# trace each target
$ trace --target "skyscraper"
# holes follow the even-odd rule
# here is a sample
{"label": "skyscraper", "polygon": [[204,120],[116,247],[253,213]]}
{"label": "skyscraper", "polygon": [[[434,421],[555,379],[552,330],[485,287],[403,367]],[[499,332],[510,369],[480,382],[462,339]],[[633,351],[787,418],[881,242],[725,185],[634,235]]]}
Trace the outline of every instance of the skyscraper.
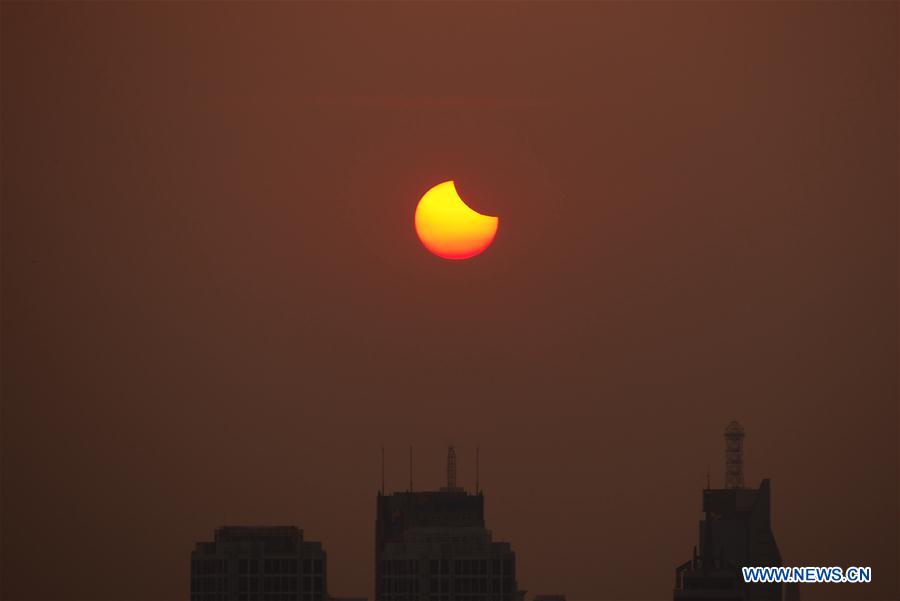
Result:
{"label": "skyscraper", "polygon": [[326,555],[320,542],[303,541],[303,531],[293,526],[228,526],[216,530],[213,542],[198,542],[191,556],[191,601],[324,601],[328,599],[326,576]]}
{"label": "skyscraper", "polygon": [[770,480],[764,479],[758,489],[744,487],[743,464],[743,447],[744,429],[734,420],[725,430],[726,452],[725,489],[704,489],[702,499],[704,518],[699,524],[699,550],[695,545],[692,559],[677,567],[673,597],[675,601],[702,601],[757,600],[782,601],[800,598],[795,587],[784,587],[780,584],[748,584],[743,581],[741,566],[780,566],[783,562],[770,525]]}
{"label": "skyscraper", "polygon": [[447,485],[438,491],[422,492],[396,492],[389,495],[379,490],[376,512],[376,566],[375,601],[522,601],[525,592],[517,590],[515,554],[509,543],[493,541],[491,531],[486,529],[484,518],[484,496],[478,489],[472,495],[456,484],[456,453],[450,446],[447,461]]}

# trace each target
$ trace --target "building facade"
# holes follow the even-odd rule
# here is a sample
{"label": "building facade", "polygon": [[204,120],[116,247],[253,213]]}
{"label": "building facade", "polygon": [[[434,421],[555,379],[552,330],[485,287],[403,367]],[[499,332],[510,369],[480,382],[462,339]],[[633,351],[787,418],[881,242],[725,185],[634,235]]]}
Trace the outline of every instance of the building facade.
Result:
{"label": "building facade", "polygon": [[213,542],[198,542],[191,556],[191,601],[326,601],[328,597],[326,575],[326,555],[321,543],[303,540],[303,530],[290,526],[229,526],[216,530]]}
{"label": "building facade", "polygon": [[509,543],[493,541],[492,534],[484,525],[484,496],[477,490],[473,495],[455,485],[455,452],[451,446],[448,452],[448,485],[438,491],[422,492],[398,492],[387,495],[379,491],[376,510],[375,601],[521,601],[525,594],[518,589],[516,577],[516,557]]}
{"label": "building facade", "polygon": [[699,545],[695,546],[692,559],[677,567],[673,597],[674,601],[745,600],[786,601],[800,598],[796,586],[788,587],[778,584],[750,584],[744,583],[741,568],[748,566],[782,566],[782,559],[770,524],[770,482],[765,478],[757,489],[744,487],[742,448],[743,430],[737,422],[732,422],[726,430],[726,488],[720,489],[707,488],[703,491],[702,506],[705,518],[699,522]]}

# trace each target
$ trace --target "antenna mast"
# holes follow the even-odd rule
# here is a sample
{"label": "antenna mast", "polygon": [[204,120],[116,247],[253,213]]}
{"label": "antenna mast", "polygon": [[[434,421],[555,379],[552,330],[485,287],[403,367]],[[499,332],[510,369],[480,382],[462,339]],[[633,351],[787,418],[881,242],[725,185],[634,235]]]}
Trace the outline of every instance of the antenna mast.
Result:
{"label": "antenna mast", "polygon": [[476,483],[475,490],[476,494],[480,494],[480,450],[478,446],[476,446]]}
{"label": "antenna mast", "polygon": [[744,488],[743,465],[743,440],[745,436],[744,428],[736,421],[731,421],[724,432],[726,447],[725,453],[726,457],[725,489],[735,489]]}
{"label": "antenna mast", "polygon": [[456,461],[456,455],[454,447],[452,445],[448,447],[447,466],[447,488],[451,490],[456,489],[456,478],[457,474]]}

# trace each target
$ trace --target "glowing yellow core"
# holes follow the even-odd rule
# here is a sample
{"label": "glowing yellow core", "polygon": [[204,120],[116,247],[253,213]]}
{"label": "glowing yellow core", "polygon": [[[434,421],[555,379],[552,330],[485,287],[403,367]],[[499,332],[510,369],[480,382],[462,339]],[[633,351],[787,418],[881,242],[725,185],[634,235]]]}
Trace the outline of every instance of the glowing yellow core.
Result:
{"label": "glowing yellow core", "polygon": [[423,245],[433,253],[443,258],[457,260],[466,259],[482,253],[493,241],[499,225],[499,217],[483,215],[469,208],[458,194],[452,180],[438,184],[427,191],[420,200],[415,211],[415,225],[416,231]]}

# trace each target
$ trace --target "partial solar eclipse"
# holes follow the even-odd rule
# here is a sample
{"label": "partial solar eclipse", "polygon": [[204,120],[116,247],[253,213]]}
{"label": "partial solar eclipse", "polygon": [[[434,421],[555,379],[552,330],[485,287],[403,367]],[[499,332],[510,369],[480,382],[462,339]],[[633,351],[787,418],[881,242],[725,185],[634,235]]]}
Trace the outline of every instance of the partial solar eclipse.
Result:
{"label": "partial solar eclipse", "polygon": [[427,191],[420,200],[415,211],[415,228],[421,242],[430,252],[445,259],[458,260],[471,258],[483,252],[493,241],[498,228],[499,217],[483,215],[470,208],[459,196],[452,180],[438,184]]}

